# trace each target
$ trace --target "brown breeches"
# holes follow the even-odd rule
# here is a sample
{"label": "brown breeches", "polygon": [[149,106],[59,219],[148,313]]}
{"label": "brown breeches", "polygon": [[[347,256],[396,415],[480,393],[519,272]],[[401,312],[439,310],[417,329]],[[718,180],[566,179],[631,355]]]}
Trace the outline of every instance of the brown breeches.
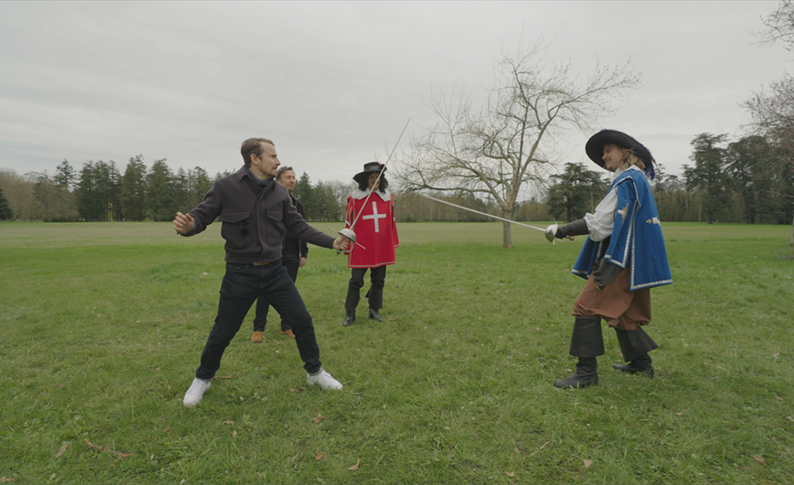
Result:
{"label": "brown breeches", "polygon": [[591,275],[586,284],[575,301],[573,315],[582,317],[604,319],[609,326],[628,331],[634,330],[640,325],[647,325],[651,319],[651,301],[649,288],[637,290],[633,292],[629,291],[630,279],[630,268],[620,272],[616,278],[601,290],[596,289],[600,283]]}

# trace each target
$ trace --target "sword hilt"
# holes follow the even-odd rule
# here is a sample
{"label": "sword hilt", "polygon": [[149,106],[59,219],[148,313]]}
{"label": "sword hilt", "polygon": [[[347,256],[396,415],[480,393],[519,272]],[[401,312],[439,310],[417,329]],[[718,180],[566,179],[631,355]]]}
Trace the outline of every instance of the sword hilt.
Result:
{"label": "sword hilt", "polygon": [[[353,230],[349,228],[345,228],[339,231],[329,227],[333,231],[350,240],[354,244],[358,244],[356,241],[356,235]],[[342,250],[337,250],[337,255],[341,254]],[[365,248],[359,244],[363,249],[367,249]]]}

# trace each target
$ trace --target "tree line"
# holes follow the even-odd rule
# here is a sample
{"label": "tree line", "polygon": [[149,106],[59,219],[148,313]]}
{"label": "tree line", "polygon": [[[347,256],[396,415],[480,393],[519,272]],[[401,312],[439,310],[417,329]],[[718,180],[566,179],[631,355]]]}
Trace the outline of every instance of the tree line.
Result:
{"label": "tree line", "polygon": [[[164,158],[156,160],[148,168],[141,154],[129,159],[122,174],[114,161],[87,161],[78,172],[66,159],[60,163],[52,176],[46,172],[30,172],[20,175],[8,170],[0,170],[0,220],[63,222],[126,221],[171,221],[177,211],[187,212],[199,204],[217,179],[232,174],[231,170],[210,176],[202,167],[172,171]],[[337,182],[312,184],[309,175],[304,172],[298,180],[293,192],[305,205],[307,219],[317,221],[338,221],[342,219],[347,195],[352,191],[352,186]]]}
{"label": "tree line", "polygon": [[[0,220],[42,220],[50,222],[96,221],[170,221],[177,211],[186,212],[199,204],[215,180],[232,173],[222,172],[211,176],[201,167],[172,171],[164,159],[155,160],[149,168],[141,155],[130,158],[122,175],[113,161],[87,161],[78,172],[66,159],[58,165],[53,176],[38,172],[29,172],[21,176],[11,171],[0,171]],[[683,175],[667,174],[661,165],[652,186],[661,217],[663,221],[792,224],[794,216],[794,172],[783,151],[766,137],[755,134],[731,142],[725,134],[702,133],[692,139],[691,165],[684,165]],[[592,211],[610,186],[610,175],[577,163],[566,163],[562,173],[550,175],[545,193],[514,204],[510,217],[517,221],[573,221]],[[292,194],[304,203],[307,219],[314,221],[342,221],[347,197],[354,189],[354,183],[346,184],[337,181],[312,183],[309,175],[303,171]],[[447,221],[452,222],[482,222],[494,219],[433,202],[411,191],[395,193],[395,211],[399,222]],[[502,205],[463,190],[454,193],[430,192],[436,197],[489,214],[503,215]]]}

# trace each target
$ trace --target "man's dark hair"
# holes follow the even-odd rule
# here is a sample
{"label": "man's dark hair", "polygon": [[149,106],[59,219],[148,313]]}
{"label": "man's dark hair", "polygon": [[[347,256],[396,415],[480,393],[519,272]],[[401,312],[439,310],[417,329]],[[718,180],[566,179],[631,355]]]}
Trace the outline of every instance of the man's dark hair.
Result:
{"label": "man's dark hair", "polygon": [[263,138],[249,138],[242,143],[241,149],[241,153],[246,167],[250,167],[251,163],[250,155],[256,155],[257,157],[261,154],[262,150],[261,142],[269,143],[274,146],[276,145],[270,140]]}
{"label": "man's dark hair", "polygon": [[[379,191],[385,192],[389,185],[385,175],[381,174],[379,181],[379,185],[378,190]],[[359,190],[366,191],[368,188],[368,179],[358,182]],[[372,173],[377,173],[376,171]]]}
{"label": "man's dark hair", "polygon": [[287,171],[291,171],[295,172],[293,168],[289,166],[280,166],[277,171],[276,180],[279,181],[283,173]]}

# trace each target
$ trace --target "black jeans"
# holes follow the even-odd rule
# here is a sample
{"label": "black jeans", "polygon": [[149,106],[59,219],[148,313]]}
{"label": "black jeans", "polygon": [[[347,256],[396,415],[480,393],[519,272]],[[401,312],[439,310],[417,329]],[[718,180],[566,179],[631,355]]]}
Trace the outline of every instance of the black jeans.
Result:
{"label": "black jeans", "polygon": [[256,299],[262,297],[280,313],[291,325],[300,356],[304,363],[304,369],[311,374],[321,369],[319,346],[316,341],[312,319],[299,293],[280,260],[264,266],[255,266],[251,264],[226,263],[226,272],[221,286],[218,313],[202,354],[200,367],[196,370],[196,377],[203,379],[212,379],[219,368],[222,356],[226,348],[239,330],[248,311]]}
{"label": "black jeans", "polygon": [[[261,297],[257,299],[256,308],[256,313],[253,325],[253,331],[264,331],[267,322],[267,318],[270,306],[266,299]],[[282,256],[282,263],[286,268],[289,276],[294,283],[296,281],[300,264],[300,255],[296,253],[288,254],[284,253]],[[290,325],[282,315],[281,322],[281,330],[284,331],[291,329]]]}

